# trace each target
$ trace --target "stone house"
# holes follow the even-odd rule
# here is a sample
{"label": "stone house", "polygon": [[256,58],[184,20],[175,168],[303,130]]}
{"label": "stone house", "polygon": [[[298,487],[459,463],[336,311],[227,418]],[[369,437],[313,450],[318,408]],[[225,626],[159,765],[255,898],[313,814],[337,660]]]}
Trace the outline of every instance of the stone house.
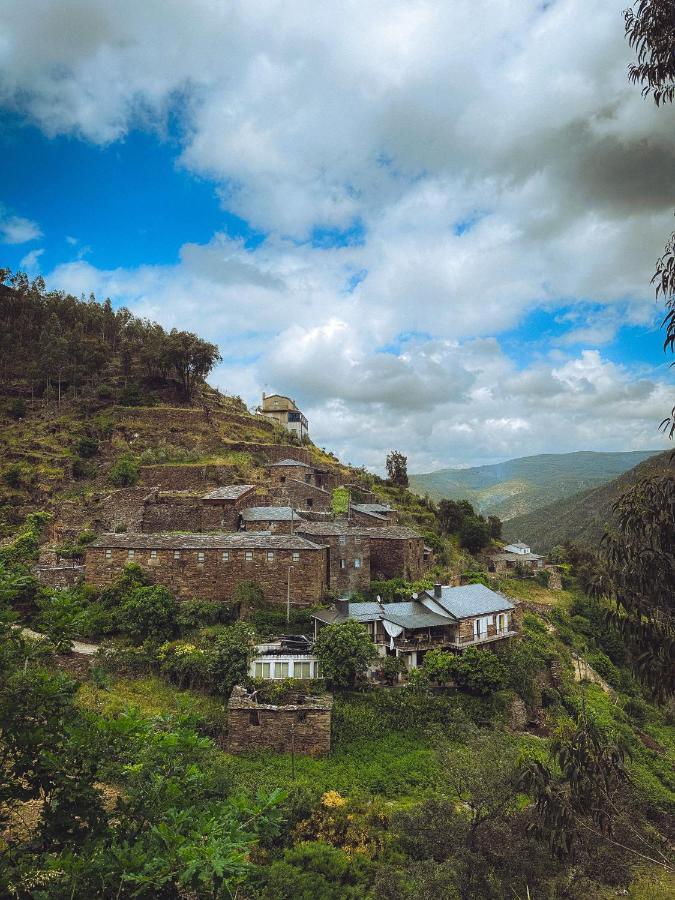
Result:
{"label": "stone house", "polygon": [[371,570],[371,553],[369,536],[365,530],[350,528],[345,522],[326,521],[302,523],[295,532],[304,538],[329,546],[328,590],[347,593],[366,589],[370,586]]}
{"label": "stone house", "polygon": [[237,585],[245,581],[255,583],[262,590],[267,602],[285,604],[289,597],[292,605],[303,606],[316,604],[327,591],[328,548],[295,535],[271,535],[265,532],[216,534],[104,534],[87,547],[85,555],[85,577],[88,582],[100,586],[108,585],[119,575],[127,563],[135,562],[149,573],[154,581],[167,587],[180,599],[196,598],[229,602]]}
{"label": "stone house", "polygon": [[330,512],[332,508],[332,495],[328,490],[300,480],[295,478],[290,478],[283,483],[279,483],[270,487],[269,494],[274,504],[293,506],[296,510],[322,512]]}
{"label": "stone house", "polygon": [[423,538],[411,529],[403,526],[390,525],[367,529],[370,543],[370,553],[371,575],[372,579],[385,580],[398,577],[411,581],[419,579],[427,569],[431,561],[425,553]]}
{"label": "stone house", "polygon": [[320,756],[330,753],[331,736],[332,697],[328,695],[309,696],[299,692],[288,697],[284,703],[275,704],[259,703],[255,694],[238,685],[233,690],[228,704],[227,733],[224,743],[225,749],[231,753],[266,751],[281,753],[297,752],[313,756]]}
{"label": "stone house", "polygon": [[[383,604],[379,602],[352,603],[347,600],[340,600],[330,608],[312,614],[315,621],[315,636],[323,625],[355,619],[365,625],[377,648],[380,657],[395,656],[403,659],[408,670],[418,667],[422,663],[425,653],[431,649],[444,649],[458,653],[470,646],[482,646],[514,637],[516,633],[513,603],[502,595],[480,584],[454,587],[437,585],[433,589],[414,596],[411,601]],[[379,668],[376,662],[371,670],[375,671]]]}
{"label": "stone house", "polygon": [[275,421],[294,434],[302,441],[308,434],[308,421],[292,399],[283,395],[275,394],[267,395],[263,392],[261,405],[257,410],[260,414]]}
{"label": "stone house", "polygon": [[289,506],[257,506],[244,508],[240,517],[240,527],[247,531],[267,531],[271,533],[285,533],[290,534],[296,532],[306,522],[300,513]]}
{"label": "stone house", "polygon": [[324,467],[318,467],[293,458],[288,458],[269,463],[266,468],[271,484],[284,484],[288,481],[295,480],[330,491],[338,485],[340,480],[337,474]]}
{"label": "stone house", "polygon": [[350,503],[349,515],[350,519],[354,524],[366,527],[377,527],[378,525],[397,524],[399,519],[398,511],[394,509],[387,504],[381,503]]}
{"label": "stone house", "polygon": [[203,512],[202,526],[204,530],[223,528],[227,530],[234,530],[238,529],[240,514],[242,509],[249,506],[255,494],[255,486],[248,484],[222,486],[202,496]]}
{"label": "stone house", "polygon": [[498,573],[519,567],[530,569],[534,571],[543,568],[545,564],[545,557],[532,552],[530,546],[521,542],[507,545],[502,551],[491,555],[488,561],[488,567],[490,571]]}

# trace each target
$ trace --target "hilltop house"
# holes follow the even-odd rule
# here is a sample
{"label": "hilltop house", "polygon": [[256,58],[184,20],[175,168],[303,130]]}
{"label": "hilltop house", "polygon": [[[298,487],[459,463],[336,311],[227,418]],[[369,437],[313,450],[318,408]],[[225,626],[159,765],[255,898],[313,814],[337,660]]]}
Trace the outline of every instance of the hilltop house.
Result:
{"label": "hilltop house", "polygon": [[436,584],[433,590],[414,595],[411,601],[383,604],[379,602],[352,603],[347,600],[337,601],[331,608],[314,613],[315,637],[324,625],[354,619],[366,625],[381,658],[389,655],[403,658],[408,670],[418,667],[428,650],[437,648],[460,652],[471,646],[481,646],[513,637],[516,633],[514,618],[514,605],[502,595],[480,584],[453,587]]}
{"label": "hilltop house", "polygon": [[267,395],[263,392],[261,405],[257,410],[260,414],[277,422],[294,434],[301,440],[308,435],[308,421],[292,399],[283,395],[275,394]]}
{"label": "hilltop house", "polygon": [[196,598],[229,602],[237,585],[247,580],[261,588],[267,602],[304,606],[313,605],[323,597],[327,589],[328,548],[299,536],[256,531],[217,534],[174,533],[162,534],[103,534],[87,547],[85,554],[85,577],[87,582],[99,586],[109,585],[120,574],[127,563],[137,563],[150,574],[155,582],[166,586],[180,599]]}
{"label": "hilltop house", "polygon": [[545,563],[544,557],[538,554],[532,552],[530,546],[521,542],[506,545],[501,552],[492,555],[488,562],[489,570],[499,573],[510,569],[514,569],[518,566],[534,570],[543,568]]}

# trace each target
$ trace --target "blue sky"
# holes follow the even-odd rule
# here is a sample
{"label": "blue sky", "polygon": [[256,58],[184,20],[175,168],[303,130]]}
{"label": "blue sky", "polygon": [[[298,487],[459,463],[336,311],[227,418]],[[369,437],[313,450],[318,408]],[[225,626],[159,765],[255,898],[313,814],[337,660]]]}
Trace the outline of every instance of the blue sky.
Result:
{"label": "blue sky", "polygon": [[353,462],[379,469],[394,445],[409,454],[411,470],[489,462],[530,453],[582,449],[637,449],[666,445],[656,426],[673,401],[673,373],[661,349],[660,310],[649,284],[654,261],[673,223],[667,193],[657,187],[675,163],[672,110],[656,110],[625,82],[627,60],[619,3],[590,11],[580,0],[548,4],[519,0],[482,16],[470,0],[357,4],[293,5],[257,0],[221,8],[205,2],[138,5],[124,0],[114,10],[98,0],[56,0],[46,8],[29,0],[11,4],[0,34],[0,257],[3,265],[43,275],[50,287],[105,296],[169,327],[191,328],[220,343],[224,361],[211,380],[254,406],[262,389],[292,393],[309,415],[313,438]]}

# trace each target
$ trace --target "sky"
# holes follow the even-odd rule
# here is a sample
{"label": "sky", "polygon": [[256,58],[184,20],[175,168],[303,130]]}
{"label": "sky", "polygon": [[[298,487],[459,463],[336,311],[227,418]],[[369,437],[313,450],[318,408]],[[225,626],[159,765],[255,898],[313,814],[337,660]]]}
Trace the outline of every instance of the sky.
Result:
{"label": "sky", "polygon": [[2,0],[0,21],[0,265],[44,277],[49,288],[110,299],[169,328],[189,329],[219,344],[224,361],[208,380],[255,408],[263,391],[292,395],[309,419],[311,437],[347,461],[381,472],[389,449],[405,452],[410,472],[482,464],[535,453],[666,448],[657,426],[675,402],[675,378],[663,349],[662,310],[650,284],[654,264],[675,224],[675,134],[672,108],[655,109],[626,78],[631,56],[623,35],[622,1],[532,0],[313,0],[144,0]]}

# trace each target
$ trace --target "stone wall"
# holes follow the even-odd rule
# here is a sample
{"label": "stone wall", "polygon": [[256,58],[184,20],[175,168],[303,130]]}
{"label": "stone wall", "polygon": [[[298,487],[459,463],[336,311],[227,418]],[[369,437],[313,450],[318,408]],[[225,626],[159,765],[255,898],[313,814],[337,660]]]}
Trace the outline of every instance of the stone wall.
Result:
{"label": "stone wall", "polygon": [[191,532],[203,530],[203,505],[199,496],[195,494],[164,493],[156,492],[146,500],[144,506],[141,527],[142,533],[157,533],[165,531],[187,531]]}
{"label": "stone wall", "polygon": [[330,753],[331,739],[332,698],[327,695],[316,697],[298,697],[298,702],[285,705],[259,704],[240,686],[234,688],[228,704],[228,718],[227,733],[222,743],[229,753],[241,753],[259,751],[270,751],[278,753],[296,752],[312,756],[321,756]]}
{"label": "stone wall", "polygon": [[[253,558],[247,561],[244,549],[229,549],[229,557],[225,562],[221,549],[205,549],[203,562],[199,562],[197,549],[179,550],[180,558],[174,558],[174,549],[157,549],[154,560],[149,549],[135,549],[131,558],[126,549],[114,548],[108,551],[102,547],[88,547],[85,556],[85,574],[87,582],[99,586],[108,585],[117,578],[126,564],[130,562],[137,563],[150,574],[154,582],[164,585],[181,600],[194,598],[230,602],[236,585],[245,581],[252,581],[261,588],[267,601],[286,605],[288,569],[291,565],[291,601],[293,605],[306,606],[319,602],[326,593],[327,551],[323,548],[293,551],[284,549],[274,551],[274,559],[269,562],[267,549],[253,548]],[[299,559],[293,560],[294,551],[299,553]]]}
{"label": "stone wall", "polygon": [[212,487],[222,486],[234,483],[238,480],[237,471],[233,466],[210,464],[186,464],[182,465],[159,464],[140,466],[140,484],[147,486],[153,486],[164,491],[186,491],[205,492]]}
{"label": "stone wall", "polygon": [[296,479],[292,479],[281,485],[272,487],[269,492],[274,505],[291,506],[303,512],[307,510],[318,511],[332,511],[332,497],[330,493],[313,485],[305,483]]}
{"label": "stone wall", "polygon": [[41,584],[60,589],[70,588],[74,586],[83,578],[85,569],[83,565],[75,564],[62,564],[50,566],[39,565],[34,568],[35,575]]}
{"label": "stone wall", "polygon": [[370,561],[371,575],[373,579],[384,580],[399,577],[412,581],[421,578],[425,571],[426,567],[424,559],[424,544],[422,537],[399,539],[371,536],[370,541]]}
{"label": "stone wall", "polygon": [[[300,536],[305,537],[309,540],[329,545],[329,590],[341,593],[348,593],[352,591],[366,590],[370,587],[371,569],[371,560],[370,541],[367,535],[356,532],[337,535],[326,535],[304,534],[301,526],[296,528],[296,533]],[[360,560],[360,567],[355,566],[355,559]],[[344,560],[344,566],[340,564]]]}

